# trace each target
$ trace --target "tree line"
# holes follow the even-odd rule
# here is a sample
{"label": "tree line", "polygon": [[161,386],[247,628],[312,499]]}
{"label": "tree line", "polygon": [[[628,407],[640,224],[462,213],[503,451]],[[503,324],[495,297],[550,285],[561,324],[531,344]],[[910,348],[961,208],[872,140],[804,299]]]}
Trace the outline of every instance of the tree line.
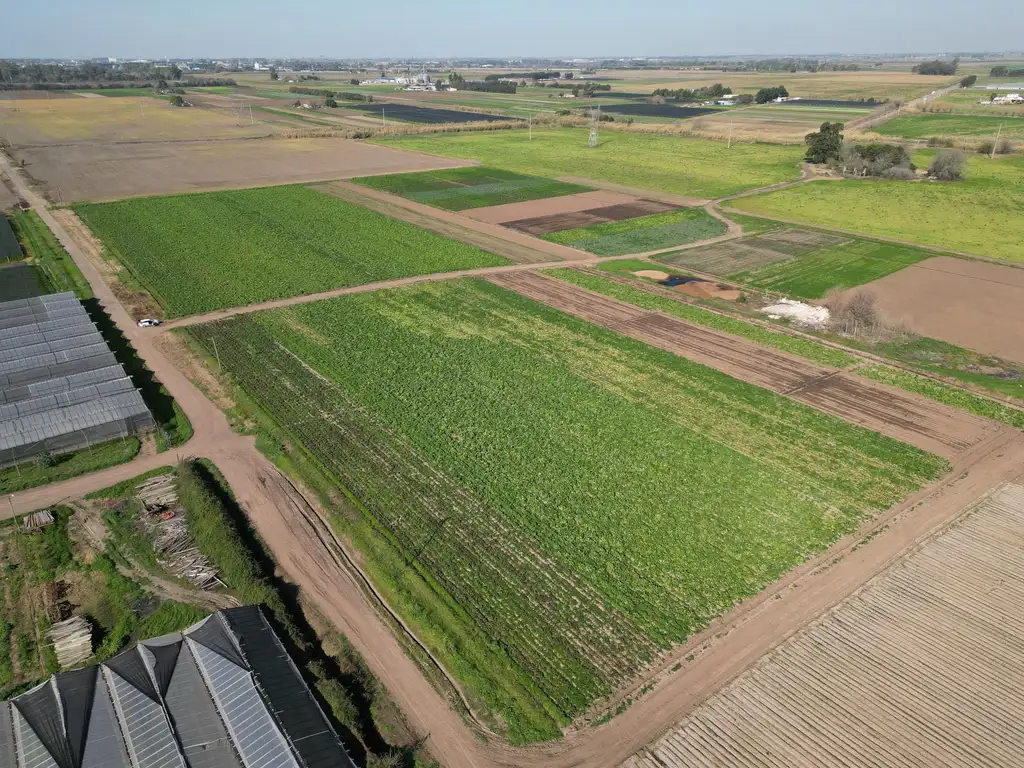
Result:
{"label": "tree line", "polygon": [[990,71],[990,77],[998,78],[1009,77],[1019,77],[1024,78],[1024,68],[1011,68],[1001,65],[993,67]]}
{"label": "tree line", "polygon": [[177,80],[182,77],[182,71],[177,65],[159,66],[149,63],[120,62],[116,63],[95,63],[91,62],[74,65],[67,65],[32,63],[21,65],[11,61],[0,60],[0,80],[8,85],[23,83],[43,84],[47,83],[116,82],[133,82],[158,79],[162,77]]}
{"label": "tree line", "polygon": [[[500,73],[492,73],[485,76],[484,80],[488,82],[505,79],[527,80],[525,79],[540,80],[559,79],[562,75],[562,71],[545,71],[541,72],[522,72]],[[573,74],[569,73],[568,77],[571,78]]]}
{"label": "tree line", "polygon": [[174,81],[168,81],[161,78],[157,81],[157,85],[150,81],[73,82],[69,83],[40,82],[14,83],[0,82],[0,91],[26,91],[30,90],[51,91],[69,91],[86,89],[95,90],[109,90],[125,88],[152,88],[165,89],[172,88],[176,89],[210,87],[217,86],[238,86],[234,79],[214,79],[202,80],[190,79]]}
{"label": "tree line", "polygon": [[517,86],[515,82],[495,81],[468,81],[458,73],[452,72],[449,76],[448,81],[448,85],[452,88],[460,90],[512,94],[517,93]]}
{"label": "tree line", "polygon": [[290,86],[288,92],[298,94],[323,97],[325,101],[329,99],[332,100],[338,98],[351,101],[370,102],[374,101],[372,94],[366,94],[350,92],[342,92],[325,89],[319,89],[297,86]]}
{"label": "tree line", "polygon": [[789,98],[789,93],[785,86],[780,85],[775,87],[762,88],[755,94],[754,101],[759,104],[763,104],[771,102],[779,98]]}
{"label": "tree line", "polygon": [[667,100],[678,101],[693,101],[717,98],[732,94],[731,88],[720,83],[695,89],[682,88],[673,90],[664,88],[655,90],[652,95],[655,96],[661,96]]}
{"label": "tree line", "polygon": [[950,61],[937,59],[916,65],[912,68],[912,72],[924,75],[938,75],[949,76],[955,74],[959,65],[959,58],[955,58]]}
{"label": "tree line", "polygon": [[[818,131],[805,135],[806,152],[805,159],[809,163],[826,164],[846,176],[863,177],[870,176],[898,180],[911,180],[917,178],[916,167],[904,145],[879,142],[857,143],[844,141],[843,124],[839,122],[824,122]],[[928,168],[928,176],[938,181],[959,181],[965,178],[966,158],[960,150],[946,150],[937,153]]]}

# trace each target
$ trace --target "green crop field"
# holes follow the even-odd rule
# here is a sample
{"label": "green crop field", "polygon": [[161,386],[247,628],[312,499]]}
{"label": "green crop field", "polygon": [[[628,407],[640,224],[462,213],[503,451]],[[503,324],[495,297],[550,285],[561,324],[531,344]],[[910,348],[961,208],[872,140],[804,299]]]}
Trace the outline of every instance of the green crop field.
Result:
{"label": "green crop field", "polygon": [[711,216],[701,208],[674,211],[558,232],[542,236],[545,240],[570,246],[602,256],[613,256],[651,251],[681,245],[722,235],[726,232],[725,224]]}
{"label": "green crop field", "polygon": [[[733,201],[730,205],[743,211],[888,237],[986,256],[1024,262],[1024,156],[1002,156],[993,160],[979,155],[968,155],[967,180],[960,182],[913,182],[864,179],[805,184]],[[915,152],[915,162],[920,166],[928,166],[934,151]]]}
{"label": "green crop field", "polygon": [[756,271],[736,274],[730,278],[759,288],[777,291],[803,298],[814,299],[823,297],[828,290],[835,287],[855,287],[881,278],[934,255],[930,252],[905,246],[856,240],[830,248],[825,248],[769,265]]}
{"label": "green crop field", "polygon": [[586,129],[533,130],[532,142],[526,131],[512,130],[408,136],[380,139],[381,143],[450,156],[478,159],[485,165],[543,176],[573,176],[702,198],[717,198],[799,177],[798,163],[804,152],[798,147],[762,144],[734,144],[730,149],[725,143],[691,138],[608,131],[602,134],[600,148],[588,149]]}
{"label": "green crop field", "polygon": [[457,211],[502,204],[548,198],[591,191],[589,187],[487,167],[467,167],[443,170],[356,178],[354,182],[366,187],[383,191],[446,210]]}
{"label": "green crop field", "polygon": [[114,256],[152,293],[171,317],[407,276],[507,264],[504,258],[446,238],[305,187],[290,186],[248,190],[132,199],[111,203],[75,205],[75,209]]}
{"label": "green crop field", "polygon": [[923,114],[912,114],[894,118],[871,130],[882,135],[902,137],[908,139],[919,139],[934,136],[973,136],[995,139],[997,133],[1003,138],[1014,140],[1024,139],[1024,118],[971,115]]}
{"label": "green crop field", "polygon": [[346,491],[362,512],[338,521],[362,552],[367,571],[402,615],[515,743],[552,737],[587,705],[636,674],[647,663],[859,523],[945,470],[945,461],[757,387],[548,308],[483,281],[467,279],[422,284],[242,316],[189,329],[210,352],[215,339],[224,370],[312,461]]}

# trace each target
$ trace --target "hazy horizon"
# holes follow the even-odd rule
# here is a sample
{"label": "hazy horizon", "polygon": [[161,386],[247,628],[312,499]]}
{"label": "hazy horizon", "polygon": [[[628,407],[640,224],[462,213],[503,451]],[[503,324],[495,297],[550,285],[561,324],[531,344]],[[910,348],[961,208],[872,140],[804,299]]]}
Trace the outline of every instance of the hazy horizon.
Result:
{"label": "hazy horizon", "polygon": [[1024,26],[1024,3],[982,0],[970,9],[971,17],[985,24],[963,24],[963,7],[944,0],[924,5],[918,0],[867,0],[853,9],[809,7],[799,0],[780,0],[770,5],[750,0],[738,0],[727,7],[695,4],[667,7],[656,0],[640,0],[625,5],[603,0],[554,4],[525,0],[512,8],[491,9],[465,0],[446,0],[426,6],[404,0],[385,5],[345,8],[318,0],[298,0],[285,8],[268,0],[220,0],[215,4],[183,0],[166,11],[157,5],[144,7],[126,0],[103,0],[87,5],[66,0],[41,0],[21,5],[4,0],[0,15],[10,32],[0,45],[0,58],[303,58],[369,59],[406,58],[617,58],[622,57],[891,55],[910,52],[1011,51],[1022,45],[1018,29]]}

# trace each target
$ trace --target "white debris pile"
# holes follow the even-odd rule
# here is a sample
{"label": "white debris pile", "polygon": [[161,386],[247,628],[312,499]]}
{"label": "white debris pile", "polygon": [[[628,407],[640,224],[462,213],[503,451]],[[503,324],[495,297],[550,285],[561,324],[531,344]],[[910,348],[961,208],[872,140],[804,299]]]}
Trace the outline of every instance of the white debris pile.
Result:
{"label": "white debris pile", "polygon": [[772,319],[788,319],[798,325],[814,328],[822,328],[827,325],[830,317],[829,308],[811,305],[798,301],[787,299],[782,299],[777,303],[760,309]]}

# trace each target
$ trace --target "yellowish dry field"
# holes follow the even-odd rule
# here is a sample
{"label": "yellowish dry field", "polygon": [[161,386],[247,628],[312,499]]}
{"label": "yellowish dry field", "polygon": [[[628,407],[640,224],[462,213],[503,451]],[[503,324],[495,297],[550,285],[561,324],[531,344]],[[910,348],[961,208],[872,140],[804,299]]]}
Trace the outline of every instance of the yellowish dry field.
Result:
{"label": "yellowish dry field", "polygon": [[107,200],[133,196],[263,186],[300,182],[325,181],[361,176],[435,169],[469,165],[469,161],[438,157],[341,138],[177,142],[152,142],[132,144],[78,144],[23,148],[17,154],[26,160],[28,172],[47,185],[55,201]]}
{"label": "yellowish dry field", "polygon": [[607,77],[614,90],[642,92],[657,89],[699,88],[717,82],[727,85],[736,93],[753,93],[763,87],[784,85],[793,96],[835,100],[855,100],[871,98],[878,100],[907,100],[918,97],[954,81],[959,78],[917,75],[909,72],[872,70],[848,72],[786,73],[719,72],[666,70],[655,71],[641,70],[601,71],[598,77]]}
{"label": "yellowish dry field", "polygon": [[0,135],[14,146],[56,144],[60,143],[236,137],[240,138],[270,134],[274,129],[256,118],[256,124],[251,126],[247,115],[241,126],[231,110],[171,107],[166,100],[148,97],[132,98],[79,98],[0,100]]}
{"label": "yellowish dry field", "polygon": [[1024,713],[1024,572],[1024,486],[1010,483],[940,534],[928,540],[802,632],[783,644],[693,713],[679,727],[623,764],[625,768],[667,768],[721,765],[753,767],[826,766],[837,768],[886,765],[928,768],[939,765],[961,768],[1018,765],[1024,750],[1024,731],[1018,726]]}

